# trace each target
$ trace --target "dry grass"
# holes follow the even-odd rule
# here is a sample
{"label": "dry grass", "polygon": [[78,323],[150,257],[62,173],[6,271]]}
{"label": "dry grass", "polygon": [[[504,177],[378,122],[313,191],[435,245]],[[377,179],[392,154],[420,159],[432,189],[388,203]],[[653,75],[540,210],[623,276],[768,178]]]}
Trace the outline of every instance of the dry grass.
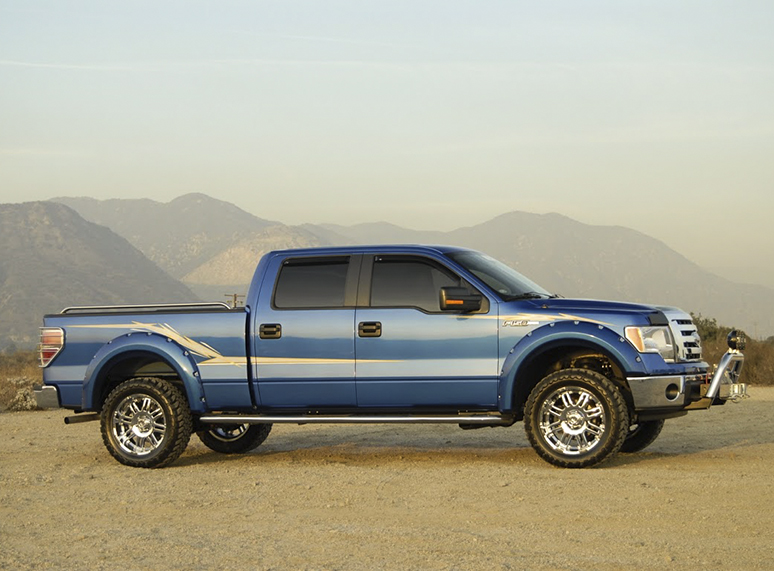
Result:
{"label": "dry grass", "polygon": [[[748,339],[746,349],[744,350],[745,360],[741,381],[750,385],[765,386],[774,386],[774,340],[770,338],[765,341],[759,341]],[[731,329],[722,325],[718,325],[715,319],[704,317],[700,315],[692,315],[702,339],[703,355],[705,360],[712,364],[718,363],[723,354],[728,350],[726,338]]]}
{"label": "dry grass", "polygon": [[[774,386],[774,343],[748,340],[746,349],[744,350],[745,360],[741,381],[750,385],[763,386]],[[711,364],[716,364],[728,349],[725,338],[709,340],[703,343],[703,349],[704,359]]]}

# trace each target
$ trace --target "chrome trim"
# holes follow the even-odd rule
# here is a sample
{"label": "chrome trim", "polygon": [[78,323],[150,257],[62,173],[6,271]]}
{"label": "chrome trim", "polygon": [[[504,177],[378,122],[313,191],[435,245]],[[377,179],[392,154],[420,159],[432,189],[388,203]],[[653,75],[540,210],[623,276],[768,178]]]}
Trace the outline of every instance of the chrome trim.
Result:
{"label": "chrome trim", "polygon": [[659,309],[668,320],[674,343],[675,349],[675,362],[689,362],[702,360],[702,346],[697,326],[695,324],[691,315],[679,309],[670,307],[659,307]]}
{"label": "chrome trim", "polygon": [[512,419],[497,415],[485,415],[430,416],[378,416],[352,415],[348,416],[303,415],[212,415],[199,417],[199,421],[203,423],[226,424],[270,424],[279,423],[302,424],[367,424],[390,423],[438,423],[459,424],[508,425],[512,424]]}
{"label": "chrome trim", "polygon": [[58,390],[56,386],[40,385],[33,386],[33,391],[38,408],[60,408],[59,396],[58,395]]}
{"label": "chrome trim", "polygon": [[156,304],[130,305],[116,305],[94,306],[74,306],[64,308],[60,313],[62,314],[83,312],[83,313],[103,311],[146,310],[156,311],[169,309],[173,310],[182,309],[202,309],[206,308],[233,309],[226,302],[196,302],[194,303]]}
{"label": "chrome trim", "polygon": [[[38,365],[41,369],[49,366],[62,351],[65,345],[65,333],[63,328],[59,327],[39,327],[39,342],[36,347],[36,351],[38,355]],[[56,344],[47,343],[43,343],[44,338],[51,332],[55,332],[58,333],[59,340]],[[44,361],[43,352],[45,350],[51,350],[51,349],[55,350],[55,353]]]}
{"label": "chrome trim", "polygon": [[[627,381],[633,397],[635,410],[639,411],[644,409],[663,408],[685,405],[685,398],[686,377],[682,375],[667,376],[628,377]],[[676,385],[678,390],[674,397],[670,398],[667,395],[667,390],[672,385]]]}
{"label": "chrome trim", "polygon": [[747,392],[747,385],[744,383],[735,383],[733,384],[729,384],[721,385],[717,397],[718,398],[725,401],[730,400],[731,402],[738,403],[744,399],[749,398],[749,394]]}
{"label": "chrome trim", "polygon": [[[714,374],[706,394],[706,398],[713,399],[717,396],[725,400],[729,399],[736,402],[746,396],[746,385],[741,385],[736,381],[738,381],[744,362],[744,354],[737,350],[729,350],[721,359],[717,369]],[[729,392],[729,396],[725,396],[719,393],[721,385],[739,385],[735,390],[735,393]]]}

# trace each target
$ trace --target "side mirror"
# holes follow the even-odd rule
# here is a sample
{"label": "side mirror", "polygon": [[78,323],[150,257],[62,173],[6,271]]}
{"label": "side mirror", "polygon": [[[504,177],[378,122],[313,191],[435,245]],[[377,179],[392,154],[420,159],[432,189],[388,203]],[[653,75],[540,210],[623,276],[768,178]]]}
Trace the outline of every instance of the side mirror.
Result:
{"label": "side mirror", "polygon": [[474,312],[480,310],[482,305],[482,295],[476,292],[472,292],[464,287],[443,287],[440,291],[440,309],[443,311]]}

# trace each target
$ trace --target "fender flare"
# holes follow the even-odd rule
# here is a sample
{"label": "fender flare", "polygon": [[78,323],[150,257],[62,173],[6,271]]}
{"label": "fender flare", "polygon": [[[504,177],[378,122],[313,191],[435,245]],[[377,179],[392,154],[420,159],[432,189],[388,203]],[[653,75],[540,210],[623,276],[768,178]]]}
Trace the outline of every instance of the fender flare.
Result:
{"label": "fender flare", "polygon": [[130,332],[108,342],[101,347],[89,364],[84,377],[82,396],[83,410],[96,410],[95,393],[101,386],[104,372],[130,353],[154,354],[173,368],[183,383],[190,409],[195,412],[206,412],[203,386],[199,369],[191,353],[170,338],[151,332]]}
{"label": "fender flare", "polygon": [[505,360],[501,371],[499,392],[502,412],[512,412],[519,374],[533,359],[550,350],[565,345],[582,346],[608,355],[621,369],[628,376],[642,375],[647,374],[647,369],[639,352],[618,333],[603,325],[581,321],[562,321],[544,325],[528,333],[511,349]]}

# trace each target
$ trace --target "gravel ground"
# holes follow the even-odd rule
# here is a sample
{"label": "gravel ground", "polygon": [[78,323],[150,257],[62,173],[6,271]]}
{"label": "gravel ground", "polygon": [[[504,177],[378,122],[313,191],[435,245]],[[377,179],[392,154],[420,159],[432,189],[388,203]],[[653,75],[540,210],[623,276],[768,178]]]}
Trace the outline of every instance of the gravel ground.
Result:
{"label": "gravel ground", "polygon": [[263,446],[244,456],[223,456],[210,451],[194,437],[184,455],[170,467],[158,470],[131,469],[115,462],[103,448],[97,423],[63,425],[64,411],[0,413],[0,569],[53,568],[84,569],[184,569],[236,568],[255,569],[616,569],[633,568],[772,569],[774,561],[774,388],[751,388],[752,399],[668,421],[660,438],[644,452],[620,456],[598,468],[569,471],[548,466],[529,448],[521,423],[511,428],[464,431],[448,426],[277,425]]}

